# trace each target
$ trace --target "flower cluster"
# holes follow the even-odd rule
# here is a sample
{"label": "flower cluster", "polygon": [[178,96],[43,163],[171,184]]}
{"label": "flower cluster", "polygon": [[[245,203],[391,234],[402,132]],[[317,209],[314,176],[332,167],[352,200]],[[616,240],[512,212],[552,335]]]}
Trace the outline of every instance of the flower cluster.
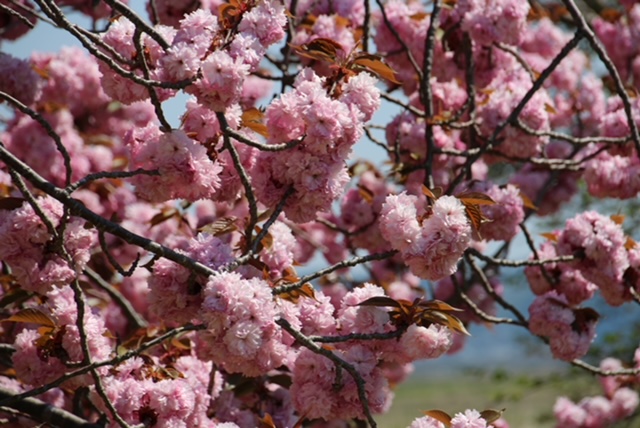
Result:
{"label": "flower cluster", "polygon": [[425,208],[418,207],[418,197],[401,193],[402,194],[388,196],[382,208],[380,220],[380,226],[382,234],[389,242],[393,248],[399,250],[405,263],[415,275],[428,280],[437,280],[456,272],[457,264],[463,253],[469,246],[471,241],[471,227],[465,212],[464,205],[457,198],[450,196],[444,196],[436,200],[434,204],[429,208],[431,212],[425,217]]}
{"label": "flower cluster", "polygon": [[130,162],[130,169],[158,170],[156,175],[138,174],[131,180],[136,187],[136,192],[142,199],[152,202],[160,202],[181,198],[190,201],[212,197],[220,186],[220,180],[218,176],[221,171],[220,165],[208,157],[205,147],[190,139],[184,131],[178,130],[167,133],[160,133],[154,125],[140,130],[134,130],[127,135],[125,142],[129,150]]}
{"label": "flower cluster", "polygon": [[66,219],[61,236],[54,236],[42,217],[46,218],[50,226],[56,228],[62,224],[63,205],[51,197],[36,199],[40,212],[36,212],[31,204],[25,201],[20,208],[10,211],[0,211],[0,238],[4,244],[0,246],[0,259],[10,266],[12,274],[25,290],[45,294],[54,287],[61,287],[74,280],[88,262],[90,255],[89,251],[96,243],[96,232],[84,227],[84,221],[78,218]]}
{"label": "flower cluster", "polygon": [[356,83],[371,78],[364,74],[360,74],[350,79],[349,90],[344,92],[342,99],[333,99],[325,90],[325,79],[318,76],[308,69],[296,78],[293,91],[286,93],[270,104],[266,112],[266,123],[269,134],[269,143],[275,144],[298,140],[303,140],[296,147],[287,151],[287,157],[277,152],[261,152],[251,173],[255,177],[256,193],[260,201],[267,206],[275,206],[287,194],[284,211],[288,218],[296,222],[302,223],[315,219],[318,212],[326,211],[343,190],[349,178],[344,163],[351,152],[351,148],[362,135],[362,122],[377,106],[378,95],[374,86]]}
{"label": "flower cluster", "polygon": [[[40,386],[48,383],[56,379],[70,370],[69,365],[85,361],[80,335],[77,324],[78,311],[75,303],[74,292],[69,285],[46,293],[47,303],[41,309],[50,319],[54,326],[48,329],[24,329],[16,336],[14,344],[16,350],[12,356],[14,368],[18,377],[27,384],[34,386]],[[112,341],[105,336],[106,331],[103,320],[97,315],[85,310],[83,326],[90,357],[95,361],[105,361],[112,351]],[[91,385],[93,381],[90,375],[71,378],[64,386],[74,388],[81,386]],[[98,371],[104,376],[107,370],[103,368]]]}
{"label": "flower cluster", "polygon": [[572,309],[565,298],[554,291],[551,291],[541,296],[536,298],[529,308],[530,319],[529,324],[530,331],[534,334],[549,338],[549,344],[554,357],[568,361],[584,356],[588,350],[595,337],[595,328],[598,318],[597,313],[590,308]]}

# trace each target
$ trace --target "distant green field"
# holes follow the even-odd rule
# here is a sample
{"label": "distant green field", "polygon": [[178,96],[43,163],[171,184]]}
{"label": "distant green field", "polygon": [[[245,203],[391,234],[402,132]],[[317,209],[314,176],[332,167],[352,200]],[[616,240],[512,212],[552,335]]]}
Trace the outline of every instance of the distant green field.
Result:
{"label": "distant green field", "polygon": [[[468,371],[447,379],[440,376],[431,379],[425,374],[399,386],[395,391],[396,395],[392,408],[388,414],[375,417],[380,428],[403,428],[408,426],[414,419],[423,415],[423,411],[433,409],[443,410],[452,415],[468,408],[483,410],[489,408],[499,409],[506,408],[505,417],[512,428],[555,428],[555,420],[552,412],[556,397],[562,395],[577,400],[585,396],[602,394],[597,379],[580,372],[568,372],[564,374],[529,375],[525,374],[508,374],[502,371],[490,374]],[[620,425],[639,427],[640,423],[636,418],[637,425]]]}

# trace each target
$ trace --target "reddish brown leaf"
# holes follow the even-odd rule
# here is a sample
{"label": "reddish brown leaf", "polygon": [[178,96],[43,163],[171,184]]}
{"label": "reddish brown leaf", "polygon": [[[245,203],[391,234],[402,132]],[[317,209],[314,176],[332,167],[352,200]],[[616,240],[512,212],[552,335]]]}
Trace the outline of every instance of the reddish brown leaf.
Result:
{"label": "reddish brown leaf", "polygon": [[478,205],[473,204],[462,201],[463,205],[465,206],[465,210],[468,217],[475,231],[478,231],[482,223],[485,218],[482,213]]}
{"label": "reddish brown leaf", "polygon": [[172,346],[180,350],[188,351],[191,350],[191,340],[186,337],[178,337],[174,336],[171,340],[170,342]]}
{"label": "reddish brown leaf", "polygon": [[286,282],[293,283],[298,282],[300,279],[297,274],[294,268],[292,267],[288,267],[284,269],[283,274],[281,280]]}
{"label": "reddish brown leaf", "polygon": [[263,120],[264,113],[256,108],[251,108],[245,111],[244,111],[241,117],[241,126],[248,128],[261,135],[266,138],[270,137],[269,136],[267,127],[264,125]]}
{"label": "reddish brown leaf", "polygon": [[610,8],[604,8],[599,14],[602,19],[610,23],[614,23],[620,20],[620,19],[623,15],[624,14],[620,11],[616,9]]}
{"label": "reddish brown leaf", "polygon": [[595,310],[591,308],[585,307],[587,308],[582,308],[574,309],[573,312],[575,317],[574,324],[576,325],[583,326],[588,323],[596,321],[600,318],[600,314]]}
{"label": "reddish brown leaf", "polygon": [[362,185],[358,185],[358,192],[360,196],[361,196],[363,200],[370,204],[373,203],[374,196],[373,192]]}
{"label": "reddish brown leaf", "polygon": [[378,76],[395,84],[402,84],[395,78],[395,71],[378,56],[366,53],[362,53],[351,63],[352,67],[369,71]]}
{"label": "reddish brown leaf", "polygon": [[486,424],[490,424],[496,421],[502,417],[502,415],[506,409],[497,410],[491,409],[487,409],[480,412],[481,417],[488,423]]}
{"label": "reddish brown leaf", "polygon": [[466,192],[456,196],[465,204],[484,205],[492,205],[496,203],[492,198],[485,194],[480,192]]}
{"label": "reddish brown leaf", "polygon": [[237,218],[232,216],[220,218],[198,229],[199,232],[207,233],[216,236],[221,236],[238,230],[237,223],[236,225]]}
{"label": "reddish brown leaf", "polygon": [[300,56],[316,60],[326,61],[333,64],[336,61],[339,49],[344,52],[344,48],[339,43],[327,38],[317,38],[309,42],[299,46],[293,45],[292,46]]}
{"label": "reddish brown leaf", "polygon": [[624,247],[627,251],[628,251],[636,247],[636,241],[634,241],[631,237],[627,237],[626,240]]}
{"label": "reddish brown leaf", "polygon": [[530,209],[535,210],[539,209],[524,192],[520,191],[519,196],[523,202],[523,206]]}
{"label": "reddish brown leaf", "polygon": [[450,427],[452,419],[450,415],[443,411],[441,410],[435,409],[433,410],[429,410],[424,412],[425,415],[437,420],[438,421],[444,424],[447,428]]}
{"label": "reddish brown leaf", "polygon": [[545,103],[544,106],[546,112],[552,114],[557,114],[557,111],[554,106],[548,103]]}
{"label": "reddish brown leaf", "polygon": [[551,232],[547,232],[549,233],[545,233],[539,234],[543,237],[544,237],[553,242],[557,242],[558,238],[558,237],[555,233]]}
{"label": "reddish brown leaf", "polygon": [[270,414],[265,412],[265,416],[261,418],[259,418],[260,425],[258,426],[261,428],[277,428]]}
{"label": "reddish brown leaf", "polygon": [[[273,243],[273,238],[271,234],[267,231],[267,232],[260,242],[261,242],[262,247],[268,249],[272,247]],[[261,234],[262,228],[256,225],[255,229],[257,234]]]}
{"label": "reddish brown leaf", "polygon": [[442,188],[438,187],[434,188],[433,191],[429,189],[424,185],[422,185],[422,192],[423,194],[431,199],[436,200],[441,196],[443,192]]}
{"label": "reddish brown leaf", "polygon": [[428,310],[451,311],[465,311],[462,309],[456,308],[442,301],[435,299],[437,300],[432,300],[419,303],[419,306],[424,308]]}
{"label": "reddish brown leaf", "polygon": [[462,322],[456,317],[445,312],[437,311],[425,311],[422,316],[425,320],[438,324],[445,326],[455,331],[466,335],[471,336],[470,334]]}
{"label": "reddish brown leaf", "polygon": [[429,14],[425,12],[418,12],[413,14],[409,17],[411,20],[420,21],[424,19],[429,16]]}
{"label": "reddish brown leaf", "polygon": [[151,226],[155,226],[164,222],[174,217],[179,216],[179,211],[175,208],[164,208],[157,214],[153,216],[149,222]]}
{"label": "reddish brown leaf", "polygon": [[315,299],[315,291],[313,287],[310,283],[305,283],[304,285],[296,289],[283,293],[278,294],[278,297],[291,302],[296,303],[299,301],[300,297],[305,297]]}
{"label": "reddish brown leaf", "polygon": [[6,322],[17,322],[30,323],[35,324],[41,326],[54,328],[56,325],[55,321],[48,315],[38,309],[34,308],[26,308],[14,314],[10,317],[1,321]]}
{"label": "reddish brown leaf", "polygon": [[239,0],[230,0],[229,3],[221,4],[218,9],[219,17],[222,22],[224,27],[228,29],[236,26],[240,22],[242,13],[242,5]]}
{"label": "reddish brown leaf", "polygon": [[357,306],[365,306],[388,307],[397,307],[398,309],[402,305],[397,301],[389,297],[385,296],[377,296],[368,299],[356,305]]}
{"label": "reddish brown leaf", "polygon": [[610,216],[611,220],[618,225],[622,225],[624,223],[625,219],[625,215],[619,214],[615,214]]}

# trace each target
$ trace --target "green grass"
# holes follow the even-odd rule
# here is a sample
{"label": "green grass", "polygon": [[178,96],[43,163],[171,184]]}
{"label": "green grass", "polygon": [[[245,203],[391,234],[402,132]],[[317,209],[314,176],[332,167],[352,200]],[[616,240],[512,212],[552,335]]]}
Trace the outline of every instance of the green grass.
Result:
{"label": "green grass", "polygon": [[444,410],[451,415],[469,408],[474,408],[478,410],[507,408],[504,416],[512,428],[551,428],[556,426],[552,411],[557,396],[564,395],[576,401],[585,396],[602,394],[597,380],[590,376],[580,373],[533,375],[496,372],[491,374],[469,371],[465,371],[448,378],[441,376],[430,378],[427,374],[399,386],[395,391],[396,396],[390,412],[376,417],[379,428],[405,428],[416,418],[422,416],[424,411],[434,409]]}

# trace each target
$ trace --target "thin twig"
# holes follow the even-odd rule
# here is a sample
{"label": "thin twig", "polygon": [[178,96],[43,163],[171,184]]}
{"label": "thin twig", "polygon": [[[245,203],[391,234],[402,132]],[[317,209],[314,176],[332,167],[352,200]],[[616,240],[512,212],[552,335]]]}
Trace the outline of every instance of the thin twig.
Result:
{"label": "thin twig", "polygon": [[160,176],[159,170],[147,170],[140,168],[133,171],[105,171],[89,174],[76,182],[71,184],[64,189],[70,194],[76,190],[94,181],[102,179],[107,179],[130,178],[139,175]]}
{"label": "thin twig", "polygon": [[528,326],[527,320],[517,308],[508,302],[498,294],[490,283],[484,272],[475,261],[472,255],[468,254],[465,254],[464,258],[471,267],[479,279],[486,292],[498,303],[504,308],[513,313],[521,324],[521,325]]}
{"label": "thin twig", "polygon": [[[426,36],[424,45],[422,69],[423,73],[420,80],[420,86],[419,91],[421,101],[425,109],[426,119],[430,119],[434,116],[433,95],[430,79],[432,70],[436,36],[436,31],[438,24],[441,7],[439,0],[433,1],[433,9],[430,18],[430,24]],[[426,156],[424,163],[425,171],[424,185],[431,190],[435,187],[432,168],[433,167],[435,140],[433,126],[429,120],[424,122],[425,130]]]}
{"label": "thin twig", "polygon": [[11,398],[11,402],[2,406],[13,408],[28,415],[35,420],[43,424],[48,424],[55,426],[69,428],[102,428],[102,425],[91,423],[67,411],[34,398],[22,398],[18,400],[13,400],[18,394],[5,388],[0,386],[0,403]]}
{"label": "thin twig", "polygon": [[[150,78],[150,68],[147,60],[147,56],[145,52],[145,48],[142,43],[142,32],[140,28],[136,26],[133,37],[133,39],[137,54],[138,62],[142,69],[143,76],[149,80]],[[149,94],[150,99],[155,111],[157,117],[161,125],[160,129],[164,132],[170,132],[172,128],[166,119],[155,87],[151,86],[147,86],[146,88]]]}
{"label": "thin twig", "polygon": [[473,248],[468,248],[467,252],[474,255],[480,259],[493,265],[497,265],[507,267],[539,266],[547,264],[563,262],[568,262],[577,261],[576,257],[572,255],[560,256],[547,259],[511,260],[499,258],[496,258],[485,255]]}
{"label": "thin twig", "polygon": [[391,332],[383,333],[371,333],[369,334],[353,333],[341,336],[309,336],[308,339],[314,342],[323,343],[338,343],[356,340],[370,341],[371,340],[387,340],[400,337],[406,331],[402,329],[398,329]]}
{"label": "thin twig", "polygon": [[376,260],[383,260],[394,256],[397,252],[396,249],[381,253],[377,253],[359,257],[355,257],[351,259],[340,262],[309,275],[302,277],[298,282],[273,288],[273,294],[275,295],[292,291],[301,287],[307,282],[344,268],[354,266]]}
{"label": "thin twig", "polygon": [[[230,153],[234,166],[245,191],[245,195],[248,201],[250,218],[245,230],[245,236],[249,245],[250,243],[253,230],[258,221],[258,214],[257,201],[254,194],[250,178],[243,165],[238,152],[232,142],[228,133],[224,132],[223,134],[224,146]],[[216,116],[222,130],[228,131],[230,127],[223,112],[216,112]]]}

